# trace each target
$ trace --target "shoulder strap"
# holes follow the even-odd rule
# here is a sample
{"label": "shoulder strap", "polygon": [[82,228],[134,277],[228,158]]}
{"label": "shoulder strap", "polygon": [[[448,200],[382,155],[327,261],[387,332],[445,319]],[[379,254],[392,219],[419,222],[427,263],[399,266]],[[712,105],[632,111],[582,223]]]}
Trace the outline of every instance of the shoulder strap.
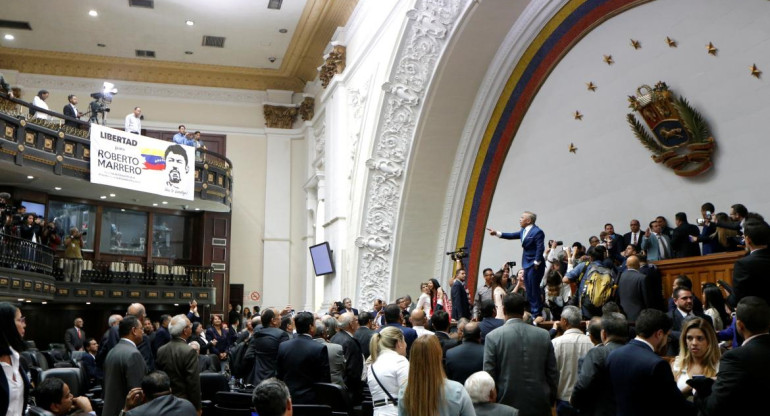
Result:
{"label": "shoulder strap", "polygon": [[397,401],[382,384],[377,376],[375,371],[373,367],[374,363],[373,362],[370,368],[378,384],[388,397],[389,399],[395,403],[397,402]]}

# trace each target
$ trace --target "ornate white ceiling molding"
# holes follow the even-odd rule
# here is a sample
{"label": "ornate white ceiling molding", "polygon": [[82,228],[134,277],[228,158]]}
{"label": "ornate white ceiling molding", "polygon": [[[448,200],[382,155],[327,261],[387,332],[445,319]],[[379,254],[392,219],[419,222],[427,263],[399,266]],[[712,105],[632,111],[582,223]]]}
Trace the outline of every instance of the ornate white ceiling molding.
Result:
{"label": "ornate white ceiling molding", "polygon": [[405,172],[414,140],[416,127],[428,88],[435,74],[439,62],[459,21],[473,2],[469,0],[452,1],[430,0],[418,0],[414,8],[406,13],[408,18],[389,80],[383,84],[384,102],[372,148],[372,153],[366,163],[369,170],[366,181],[366,191],[361,228],[355,243],[358,248],[358,304],[368,304],[377,298],[388,299],[392,280],[393,246],[403,191]]}

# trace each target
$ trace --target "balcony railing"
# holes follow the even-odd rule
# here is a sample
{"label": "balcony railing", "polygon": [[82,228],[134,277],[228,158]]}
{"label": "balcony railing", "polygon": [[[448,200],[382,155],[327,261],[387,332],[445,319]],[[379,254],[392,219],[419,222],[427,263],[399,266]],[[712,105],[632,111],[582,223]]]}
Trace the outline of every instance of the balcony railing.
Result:
{"label": "balcony railing", "polygon": [[[155,263],[124,261],[104,261],[82,260],[82,270],[79,282],[84,283],[142,285],[213,287],[213,268],[209,266],[187,265],[177,265],[165,263]],[[78,283],[76,278],[64,272],[70,267],[67,259],[57,258],[53,273],[57,281],[72,282]]]}
{"label": "balcony railing", "polygon": [[51,275],[53,270],[54,255],[54,251],[48,247],[25,239],[2,233],[0,233],[0,266],[15,269],[41,273]]}
{"label": "balcony railing", "polygon": [[[11,161],[18,166],[28,166],[48,171],[56,175],[64,175],[90,181],[90,124],[49,110],[42,109],[24,101],[9,97],[0,92],[0,160]],[[224,156],[201,148],[196,150],[195,173],[195,191],[196,199],[219,202],[229,208],[232,204],[232,162]],[[39,119],[38,114],[48,114],[49,119]],[[30,117],[30,111],[36,115]]]}

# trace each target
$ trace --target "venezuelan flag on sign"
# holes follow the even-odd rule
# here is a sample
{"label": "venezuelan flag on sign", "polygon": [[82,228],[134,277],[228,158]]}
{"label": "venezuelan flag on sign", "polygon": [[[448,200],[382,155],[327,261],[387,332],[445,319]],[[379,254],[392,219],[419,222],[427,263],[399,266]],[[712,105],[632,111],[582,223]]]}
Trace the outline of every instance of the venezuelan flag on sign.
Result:
{"label": "venezuelan flag on sign", "polygon": [[150,170],[164,170],[165,166],[164,151],[159,149],[153,149],[143,148],[141,151],[142,156],[145,160],[144,165],[145,169]]}

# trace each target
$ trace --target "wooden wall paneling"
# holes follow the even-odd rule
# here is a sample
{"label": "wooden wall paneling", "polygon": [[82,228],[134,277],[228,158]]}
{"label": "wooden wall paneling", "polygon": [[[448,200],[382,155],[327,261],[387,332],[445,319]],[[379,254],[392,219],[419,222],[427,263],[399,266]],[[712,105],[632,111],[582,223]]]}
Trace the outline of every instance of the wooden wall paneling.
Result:
{"label": "wooden wall paneling", "polygon": [[702,293],[701,288],[703,283],[715,283],[720,280],[732,285],[732,275],[735,261],[741,258],[746,254],[742,251],[737,252],[721,253],[704,256],[665,260],[654,262],[658,267],[661,272],[662,276],[664,294],[667,298],[672,296],[674,279],[681,274],[687,275],[693,282],[693,291],[695,296],[701,297]]}

